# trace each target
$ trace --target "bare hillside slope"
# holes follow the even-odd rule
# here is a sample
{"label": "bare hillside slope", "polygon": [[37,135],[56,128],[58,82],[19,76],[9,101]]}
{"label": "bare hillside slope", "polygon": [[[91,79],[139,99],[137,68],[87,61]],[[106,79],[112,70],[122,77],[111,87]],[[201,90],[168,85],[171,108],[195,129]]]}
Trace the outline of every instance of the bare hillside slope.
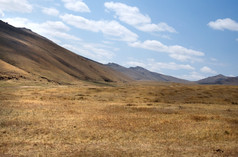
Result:
{"label": "bare hillside slope", "polygon": [[49,80],[53,80],[59,83],[73,83],[81,80],[103,82],[122,82],[130,80],[129,78],[120,73],[119,73],[104,65],[83,57],[71,52],[64,48],[63,48],[49,40],[35,33],[30,30],[23,28],[16,28],[0,20],[0,59],[5,62],[28,73],[30,75],[35,75]]}

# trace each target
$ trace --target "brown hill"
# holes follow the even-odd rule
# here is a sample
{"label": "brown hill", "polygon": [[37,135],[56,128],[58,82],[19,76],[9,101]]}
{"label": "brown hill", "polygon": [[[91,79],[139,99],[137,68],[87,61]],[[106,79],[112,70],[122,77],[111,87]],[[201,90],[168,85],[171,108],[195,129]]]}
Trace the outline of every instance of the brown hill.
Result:
{"label": "brown hill", "polygon": [[78,81],[82,80],[100,82],[123,82],[131,80],[122,74],[115,71],[108,67],[104,65],[83,57],[76,54],[66,49],[39,35],[35,33],[30,30],[23,28],[16,28],[2,21],[0,21],[0,64],[5,66],[1,66],[0,68],[2,79],[7,77],[18,76],[22,76],[22,78],[28,77],[30,80],[32,77],[44,79],[50,81],[57,82],[60,84],[76,83]]}
{"label": "brown hill", "polygon": [[0,80],[16,79],[21,78],[25,78],[29,77],[29,74],[23,70],[16,67],[12,65],[7,63],[0,59]]}

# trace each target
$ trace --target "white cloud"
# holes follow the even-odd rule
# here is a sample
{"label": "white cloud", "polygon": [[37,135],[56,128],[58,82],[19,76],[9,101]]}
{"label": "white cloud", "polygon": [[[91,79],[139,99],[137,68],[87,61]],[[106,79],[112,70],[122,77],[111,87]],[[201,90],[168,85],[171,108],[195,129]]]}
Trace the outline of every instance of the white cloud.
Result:
{"label": "white cloud", "polygon": [[238,23],[235,21],[229,18],[224,18],[226,19],[218,19],[215,21],[211,21],[208,23],[208,27],[209,26],[214,29],[219,30],[225,30],[225,29],[233,31],[238,31]]}
{"label": "white cloud", "polygon": [[138,26],[136,26],[136,28],[142,31],[147,32],[169,32],[173,33],[176,32],[174,28],[163,22],[162,22],[158,24],[146,24]]}
{"label": "white cloud", "polygon": [[4,17],[5,14],[4,13],[0,8],[0,17]]}
{"label": "white cloud", "polygon": [[132,7],[122,3],[106,2],[104,5],[106,8],[115,12],[117,17],[122,21],[130,25],[134,25],[133,26],[147,23],[145,24],[151,23],[151,20],[149,16],[148,15],[144,15],[140,13],[140,10],[136,7]]}
{"label": "white cloud", "polygon": [[51,16],[58,16],[59,15],[59,11],[57,9],[53,8],[43,8],[42,11],[43,13]]}
{"label": "white cloud", "polygon": [[30,13],[32,11],[33,7],[28,1],[29,0],[0,0],[0,10],[8,12],[15,12]]}
{"label": "white cloud", "polygon": [[217,74],[217,72],[206,66],[203,67],[199,70],[204,73]]}
{"label": "white cloud", "polygon": [[163,69],[170,70],[195,70],[195,68],[188,64],[179,64],[172,62],[164,63],[166,62],[158,62],[153,59],[146,59],[148,60],[141,62],[143,61],[130,61],[126,62],[126,65],[129,66],[140,66],[152,71],[159,72]]}
{"label": "white cloud", "polygon": [[78,41],[82,40],[81,39],[72,35],[65,33],[66,32],[70,30],[70,28],[60,21],[47,21],[43,23],[35,23],[25,18],[7,18],[3,20],[16,27],[25,27],[30,29],[35,32],[52,40],[58,43],[59,42],[58,38],[64,39],[68,39]]}
{"label": "white cloud", "polygon": [[81,46],[86,49],[92,52],[98,56],[101,57],[105,58],[103,57],[105,57],[109,59],[113,59],[111,58],[115,55],[112,53],[112,51],[104,49],[106,48],[106,46],[98,44],[83,43]]}
{"label": "white cloud", "polygon": [[61,45],[64,47],[76,53],[85,57],[87,57],[96,61],[103,63],[107,63],[113,58],[114,54],[113,52],[109,50],[103,45],[98,44],[84,43],[78,43],[77,45],[73,45],[67,44]]}
{"label": "white cloud", "polygon": [[61,1],[65,3],[64,4],[65,8],[66,8],[73,11],[78,12],[90,12],[90,10],[86,4],[81,0],[63,0]]}
{"label": "white cloud", "polygon": [[185,75],[178,77],[180,78],[192,81],[196,81],[202,79],[204,79],[206,77],[201,74],[197,72],[194,71],[188,74],[189,75]]}
{"label": "white cloud", "polygon": [[147,40],[143,42],[139,42],[130,43],[129,46],[133,47],[146,49],[158,52],[163,52],[168,53],[170,57],[180,61],[193,61],[191,62],[197,61],[201,61],[201,59],[197,57],[205,56],[204,55],[204,53],[202,52],[190,49],[188,49],[179,45],[168,46],[161,43],[161,42],[154,40]]}
{"label": "white cloud", "polygon": [[238,38],[236,38],[236,41],[238,41]]}
{"label": "white cloud", "polygon": [[184,64],[179,64],[172,62],[166,63],[160,62],[156,62],[153,64],[149,64],[150,67],[155,70],[157,69],[161,69],[176,70],[194,70],[194,67],[190,66],[192,65]]}
{"label": "white cloud", "polygon": [[177,54],[173,53],[169,55],[170,57],[179,61],[185,62],[186,61],[193,62],[191,63],[196,62],[202,62],[202,59],[197,56],[193,56],[189,55]]}
{"label": "white cloud", "polygon": [[125,27],[120,24],[116,21],[100,21],[90,20],[80,16],[76,16],[71,14],[66,14],[60,17],[63,21],[78,28],[91,31],[94,32],[101,32],[105,35],[114,40],[118,40],[130,42],[136,41],[138,37],[137,34],[134,33],[129,30]]}
{"label": "white cloud", "polygon": [[133,67],[138,66],[146,68],[148,66],[146,64],[141,62],[135,61],[128,61],[128,63],[127,61],[125,65]]}
{"label": "white cloud", "polygon": [[147,15],[143,15],[137,7],[132,7],[122,3],[114,2],[107,2],[103,5],[109,10],[111,10],[115,12],[116,16],[117,17],[122,21],[130,25],[131,25],[139,30],[147,32],[161,32],[161,31],[165,32],[169,32],[173,33],[177,31],[174,28],[163,22],[156,24],[151,23],[151,18]]}
{"label": "white cloud", "polygon": [[16,27],[27,27],[28,24],[26,24],[30,21],[29,20],[25,18],[21,18],[15,17],[17,18],[7,18],[2,20],[6,22],[7,22],[11,25],[15,26]]}
{"label": "white cloud", "polygon": [[209,59],[213,62],[217,62],[218,60],[215,58],[211,58]]}

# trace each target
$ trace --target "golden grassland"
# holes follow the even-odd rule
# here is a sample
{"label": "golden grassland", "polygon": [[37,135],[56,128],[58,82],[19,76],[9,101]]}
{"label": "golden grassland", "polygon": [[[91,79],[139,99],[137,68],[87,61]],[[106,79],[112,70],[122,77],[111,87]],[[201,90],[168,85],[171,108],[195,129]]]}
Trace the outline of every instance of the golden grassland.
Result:
{"label": "golden grassland", "polygon": [[0,156],[238,156],[238,86],[217,86],[187,85],[168,83],[143,83],[119,84],[110,86],[85,83],[70,86],[42,85],[32,86],[21,84],[8,83],[5,81],[0,81]]}

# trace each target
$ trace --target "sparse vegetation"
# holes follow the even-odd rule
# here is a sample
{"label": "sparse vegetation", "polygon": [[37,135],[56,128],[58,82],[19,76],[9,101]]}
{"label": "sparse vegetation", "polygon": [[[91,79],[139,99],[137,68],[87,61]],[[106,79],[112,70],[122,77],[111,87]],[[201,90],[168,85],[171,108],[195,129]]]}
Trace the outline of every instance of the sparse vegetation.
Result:
{"label": "sparse vegetation", "polygon": [[4,155],[15,156],[238,156],[238,106],[232,102],[238,102],[238,86],[211,86],[189,85],[162,83],[137,83],[108,86],[98,85],[90,83],[84,83],[73,86],[45,85],[30,86],[25,84],[15,84],[12,82],[0,81],[0,156]]}
{"label": "sparse vegetation", "polygon": [[[47,39],[25,28],[16,28],[0,20],[0,145],[0,157],[15,156],[73,156],[184,156],[238,156],[238,86],[198,85],[194,82],[183,80],[169,76],[151,72],[141,67],[127,68],[114,64],[104,65],[71,52]],[[238,77],[228,77],[221,75],[216,75],[196,82],[203,84],[222,84],[237,85]],[[99,50],[105,46],[95,46],[95,51]],[[152,82],[155,81],[168,82],[166,83]],[[107,50],[113,48],[107,46]],[[90,44],[86,47],[94,46]]]}

